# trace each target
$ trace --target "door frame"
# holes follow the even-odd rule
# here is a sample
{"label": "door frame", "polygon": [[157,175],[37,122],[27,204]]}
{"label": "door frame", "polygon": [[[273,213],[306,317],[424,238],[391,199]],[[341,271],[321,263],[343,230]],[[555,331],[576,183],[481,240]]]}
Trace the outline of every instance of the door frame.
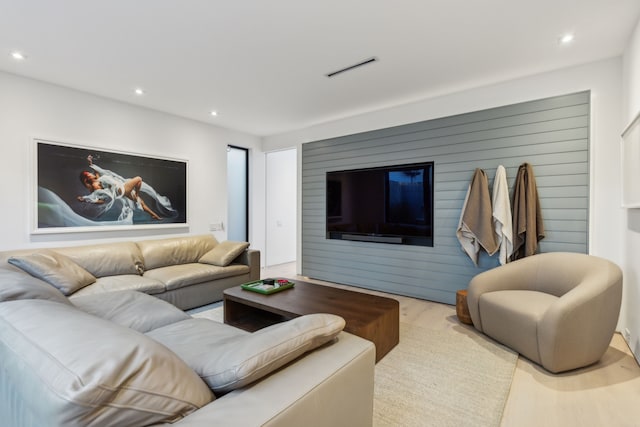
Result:
{"label": "door frame", "polygon": [[[245,147],[238,146],[227,144],[228,150],[234,149],[241,150],[245,152],[245,212],[245,231],[246,241],[249,241],[249,205],[250,201],[249,192],[249,149]],[[227,184],[227,190],[229,187]],[[228,214],[228,208],[227,210],[227,216]],[[230,218],[227,220],[230,221]],[[228,167],[228,160],[227,165]]]}

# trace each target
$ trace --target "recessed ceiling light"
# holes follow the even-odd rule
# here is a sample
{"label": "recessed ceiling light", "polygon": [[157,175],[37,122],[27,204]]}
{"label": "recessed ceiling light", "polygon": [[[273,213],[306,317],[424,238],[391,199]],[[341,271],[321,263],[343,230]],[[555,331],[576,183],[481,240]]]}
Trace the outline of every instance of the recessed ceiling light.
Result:
{"label": "recessed ceiling light", "polygon": [[145,94],[145,91],[141,88],[136,88],[134,91],[134,92],[136,95],[141,96]]}
{"label": "recessed ceiling light", "polygon": [[567,44],[573,41],[574,39],[574,34],[570,33],[566,33],[568,34],[564,34],[560,39],[560,43],[563,44]]}
{"label": "recessed ceiling light", "polygon": [[11,57],[16,60],[18,61],[25,60],[26,58],[26,57],[23,53],[18,51],[15,51],[11,53]]}
{"label": "recessed ceiling light", "polygon": [[214,117],[218,115],[217,111],[210,111],[210,113],[209,114]]}

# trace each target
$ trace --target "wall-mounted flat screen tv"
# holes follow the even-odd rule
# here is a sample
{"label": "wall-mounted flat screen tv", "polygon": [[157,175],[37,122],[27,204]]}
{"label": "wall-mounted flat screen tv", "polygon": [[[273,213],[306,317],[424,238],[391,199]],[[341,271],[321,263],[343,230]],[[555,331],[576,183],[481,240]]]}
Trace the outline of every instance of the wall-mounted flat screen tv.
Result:
{"label": "wall-mounted flat screen tv", "polygon": [[433,246],[433,162],[326,172],[326,239],[336,239],[423,246]]}

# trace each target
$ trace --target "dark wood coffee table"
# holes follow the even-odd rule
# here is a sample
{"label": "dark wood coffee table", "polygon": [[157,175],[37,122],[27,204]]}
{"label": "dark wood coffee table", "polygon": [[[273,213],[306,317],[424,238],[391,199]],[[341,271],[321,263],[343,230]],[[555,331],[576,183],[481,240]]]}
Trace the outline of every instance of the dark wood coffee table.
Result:
{"label": "dark wood coffee table", "polygon": [[224,290],[224,323],[252,332],[267,326],[303,315],[317,313],[328,313],[338,315],[344,318],[346,322],[345,331],[372,341],[376,347],[376,362],[386,355],[399,341],[399,302],[394,299],[291,279],[296,284],[293,288],[269,295],[265,295],[243,289],[239,286]]}

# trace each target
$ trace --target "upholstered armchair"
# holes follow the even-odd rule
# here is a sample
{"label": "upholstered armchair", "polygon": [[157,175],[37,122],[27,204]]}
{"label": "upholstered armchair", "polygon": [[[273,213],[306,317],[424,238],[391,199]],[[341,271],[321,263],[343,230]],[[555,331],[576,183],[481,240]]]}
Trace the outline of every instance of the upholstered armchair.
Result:
{"label": "upholstered armchair", "polygon": [[478,274],[470,281],[467,299],[470,315],[476,329],[507,346],[551,372],[556,373],[587,366],[598,361],[608,348],[617,324],[622,296],[622,272],[617,265],[605,259],[585,254],[557,252],[533,255]]}

